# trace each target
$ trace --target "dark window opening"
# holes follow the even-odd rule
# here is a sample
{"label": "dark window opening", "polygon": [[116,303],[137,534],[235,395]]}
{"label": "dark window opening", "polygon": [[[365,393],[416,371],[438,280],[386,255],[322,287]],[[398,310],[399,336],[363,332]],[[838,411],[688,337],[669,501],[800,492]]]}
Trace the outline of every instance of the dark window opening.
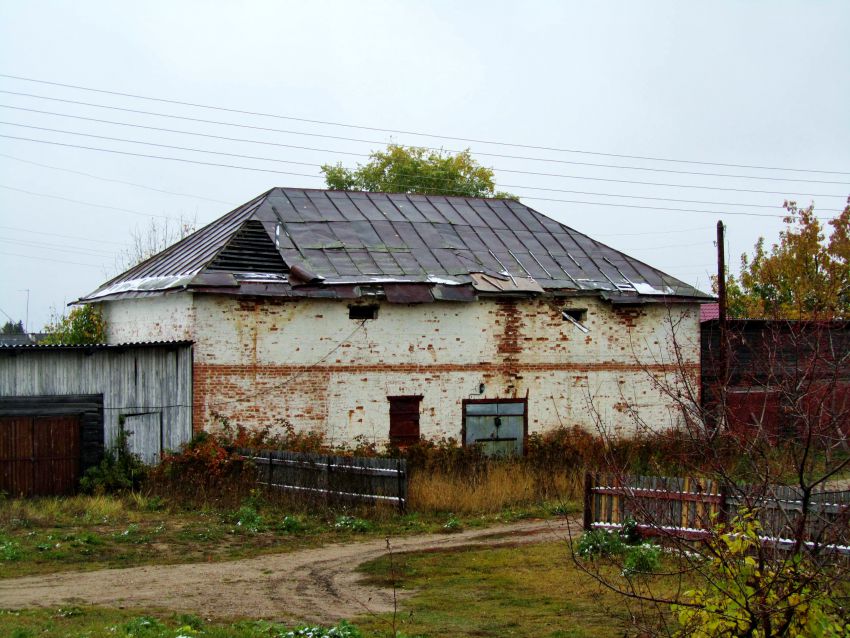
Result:
{"label": "dark window opening", "polygon": [[587,309],[575,308],[567,308],[562,311],[562,316],[566,322],[567,317],[571,318],[576,321],[583,322],[586,320],[587,313]]}
{"label": "dark window opening", "polygon": [[378,305],[353,305],[349,307],[349,319],[358,320],[371,320],[376,319],[378,311]]}
{"label": "dark window opening", "polygon": [[584,333],[588,333],[589,329],[584,324],[587,314],[587,309],[575,308],[562,309],[562,316],[563,320],[573,324],[577,329]]}
{"label": "dark window opening", "polygon": [[403,449],[418,442],[420,438],[420,404],[422,399],[422,395],[411,395],[407,396],[393,396],[387,397],[390,404],[390,421],[389,434],[390,444],[394,447]]}

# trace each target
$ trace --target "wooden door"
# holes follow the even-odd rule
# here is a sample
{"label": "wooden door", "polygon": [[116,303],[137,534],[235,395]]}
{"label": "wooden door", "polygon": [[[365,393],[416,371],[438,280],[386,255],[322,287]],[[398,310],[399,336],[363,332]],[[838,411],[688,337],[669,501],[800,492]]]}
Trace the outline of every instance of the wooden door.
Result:
{"label": "wooden door", "polygon": [[391,445],[402,449],[418,442],[420,438],[420,403],[422,399],[422,395],[409,395],[407,396],[394,396],[388,397],[390,404],[390,421],[389,436]]}
{"label": "wooden door", "polygon": [[72,493],[76,488],[79,477],[80,459],[80,418],[76,416],[61,416],[39,417],[0,417],[0,489],[13,496],[54,495]]}

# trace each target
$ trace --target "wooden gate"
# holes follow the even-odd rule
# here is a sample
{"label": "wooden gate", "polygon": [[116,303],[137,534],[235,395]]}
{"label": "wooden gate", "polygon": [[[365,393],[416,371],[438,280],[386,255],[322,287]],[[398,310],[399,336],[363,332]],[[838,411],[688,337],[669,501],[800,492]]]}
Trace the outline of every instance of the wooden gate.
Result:
{"label": "wooden gate", "polygon": [[0,417],[0,490],[14,496],[54,495],[72,493],[76,488],[79,477],[80,459],[80,416],[52,416],[46,417],[16,416],[12,417]]}

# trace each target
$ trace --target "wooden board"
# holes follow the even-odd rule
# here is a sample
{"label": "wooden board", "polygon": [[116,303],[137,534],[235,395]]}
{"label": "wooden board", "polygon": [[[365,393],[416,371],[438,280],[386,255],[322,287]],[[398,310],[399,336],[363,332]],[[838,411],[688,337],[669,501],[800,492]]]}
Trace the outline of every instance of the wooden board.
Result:
{"label": "wooden board", "polygon": [[54,416],[46,417],[16,416],[12,417],[0,417],[0,490],[14,496],[54,495],[71,493],[76,489],[79,478],[80,464],[80,416]]}

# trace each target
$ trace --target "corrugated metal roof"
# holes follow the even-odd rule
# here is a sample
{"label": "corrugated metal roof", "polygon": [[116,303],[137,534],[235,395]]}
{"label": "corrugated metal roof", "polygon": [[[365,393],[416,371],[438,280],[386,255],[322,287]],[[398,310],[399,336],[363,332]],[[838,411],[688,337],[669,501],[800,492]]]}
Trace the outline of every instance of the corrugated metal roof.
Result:
{"label": "corrugated metal roof", "polygon": [[[640,261],[622,253],[513,200],[283,188],[274,188],[217,220],[159,254],[116,277],[80,301],[88,301],[191,288],[235,294],[269,294],[287,296],[327,296],[339,286],[427,285],[435,290],[449,286],[469,286],[488,294],[532,294],[538,290],[586,291],[621,297],[711,299],[708,295]],[[317,277],[309,285],[286,274],[296,265]],[[481,273],[489,279],[486,289],[476,288]],[[284,268],[273,260],[270,248],[278,251]],[[264,228],[268,243],[256,231]],[[504,286],[492,286],[492,280],[505,282]]]}

